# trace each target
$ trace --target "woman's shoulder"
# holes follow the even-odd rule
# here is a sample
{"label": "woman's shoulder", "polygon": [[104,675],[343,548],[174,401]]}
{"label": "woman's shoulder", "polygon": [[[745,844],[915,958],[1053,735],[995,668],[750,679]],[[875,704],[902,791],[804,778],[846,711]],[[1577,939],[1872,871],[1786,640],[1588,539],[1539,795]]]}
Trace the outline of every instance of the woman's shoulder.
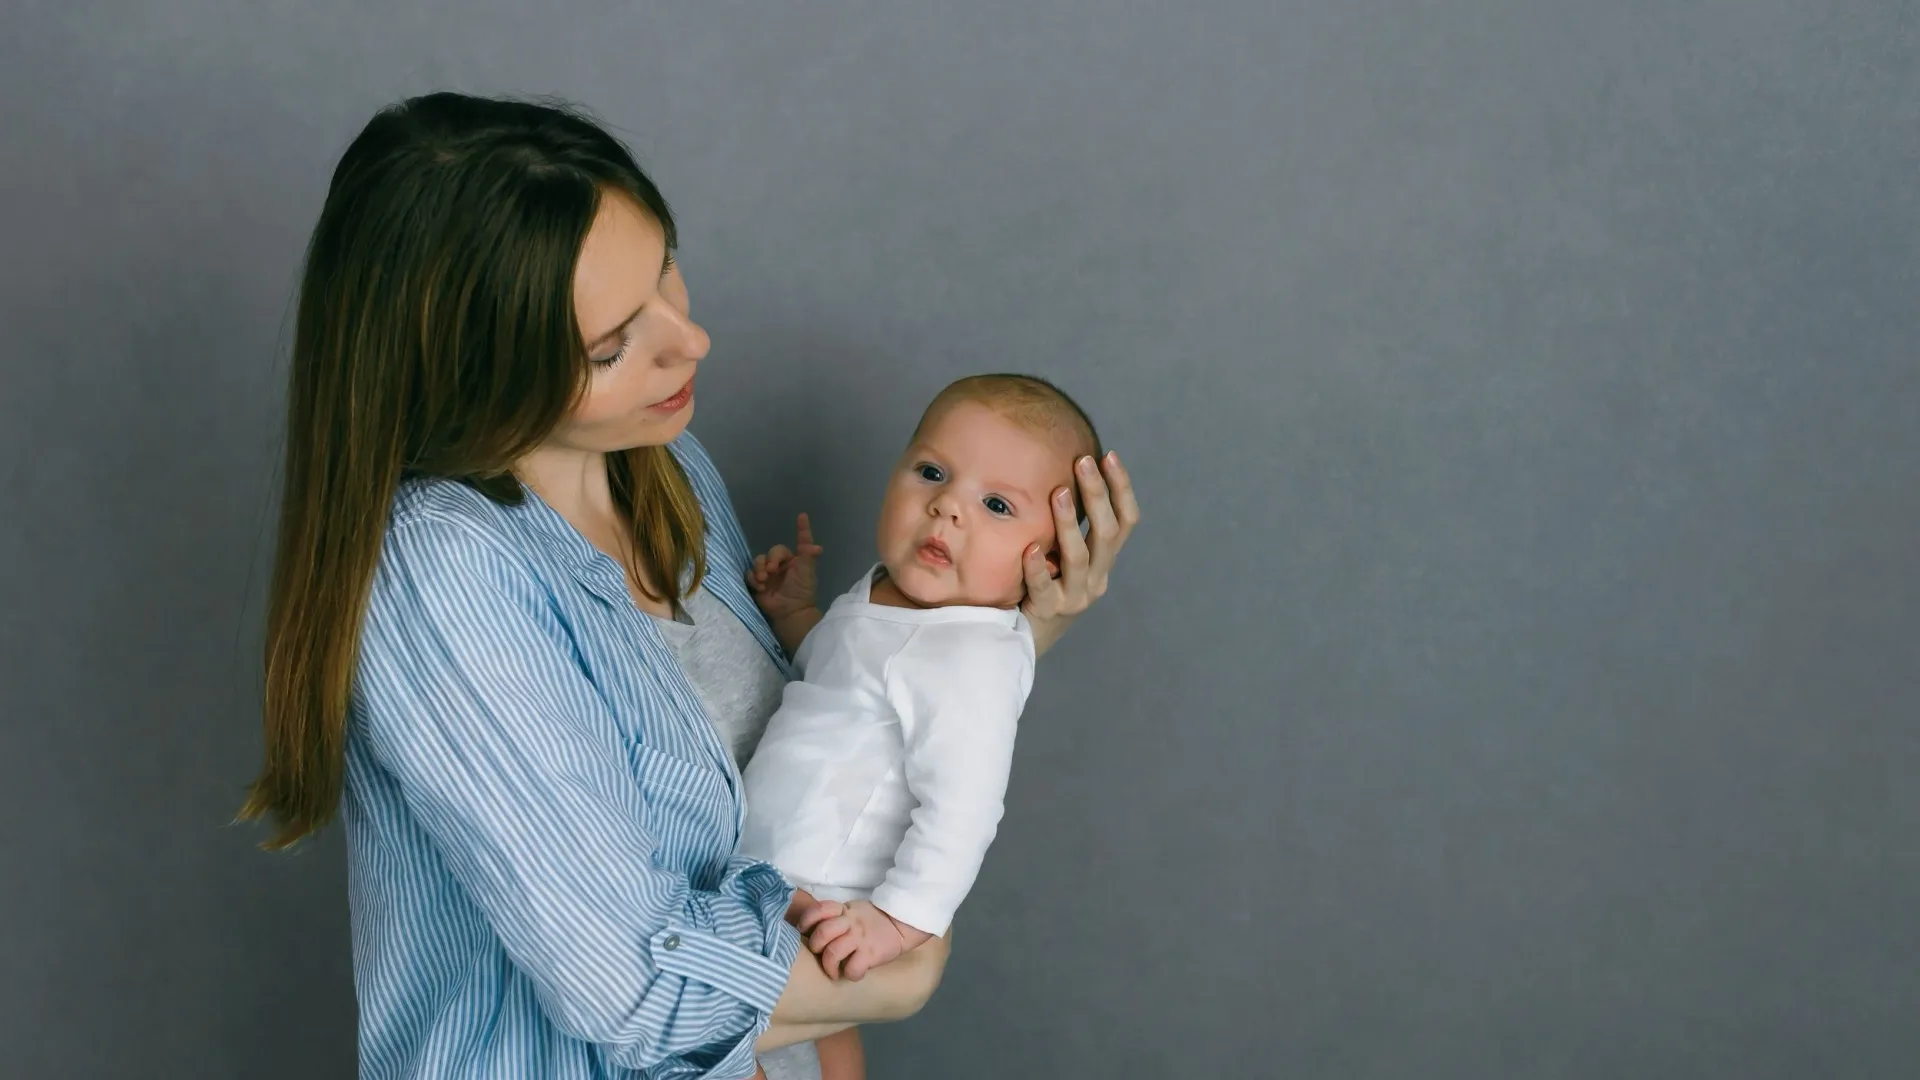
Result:
{"label": "woman's shoulder", "polygon": [[389,522],[390,528],[403,528],[438,522],[463,527],[481,533],[502,531],[506,524],[505,508],[465,482],[439,477],[411,477],[402,481],[396,490]]}
{"label": "woman's shoulder", "polygon": [[442,556],[456,549],[489,559],[504,557],[513,562],[523,562],[526,545],[514,517],[514,508],[503,505],[469,485],[456,480],[434,477],[415,477],[403,481],[396,492],[389,518],[382,562],[417,560],[424,553]]}

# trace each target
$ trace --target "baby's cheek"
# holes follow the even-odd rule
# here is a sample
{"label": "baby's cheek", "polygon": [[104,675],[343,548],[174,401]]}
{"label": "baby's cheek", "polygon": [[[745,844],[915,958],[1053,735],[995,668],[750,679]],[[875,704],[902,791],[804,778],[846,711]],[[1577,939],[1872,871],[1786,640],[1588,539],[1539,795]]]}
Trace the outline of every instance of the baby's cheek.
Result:
{"label": "baby's cheek", "polygon": [[882,512],[878,532],[879,544],[883,551],[890,554],[911,543],[917,523],[910,511],[905,511],[895,500],[889,499]]}
{"label": "baby's cheek", "polygon": [[1049,549],[1051,542],[1051,529],[1043,536],[1026,530],[1010,538],[994,552],[992,592],[997,599],[994,606],[1003,606],[1017,603],[1024,599],[1025,567],[1024,562],[1026,547],[1031,543],[1039,544],[1044,555]]}

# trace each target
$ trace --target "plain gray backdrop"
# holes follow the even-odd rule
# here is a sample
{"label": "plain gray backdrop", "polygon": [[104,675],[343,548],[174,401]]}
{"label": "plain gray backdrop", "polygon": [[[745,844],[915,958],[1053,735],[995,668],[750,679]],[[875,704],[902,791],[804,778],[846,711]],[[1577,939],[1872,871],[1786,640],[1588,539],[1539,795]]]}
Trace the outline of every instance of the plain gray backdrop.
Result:
{"label": "plain gray backdrop", "polygon": [[226,826],[258,761],[257,661],[291,306],[301,252],[338,153],[380,104],[429,89],[561,95],[588,104],[628,139],[679,213],[695,312],[714,335],[695,426],[720,461],[756,546],[787,540],[796,510],[814,514],[834,590],[866,563],[885,469],[929,395],[954,375],[1007,368],[1051,375],[1082,399],[1133,470],[1147,514],[1105,601],[1045,663],[1025,721],[1006,821],[961,920],[946,986],[918,1020],[869,1032],[873,1077],[1901,1077],[1920,1073],[1920,47],[1912,2],[1409,0],[515,3],[8,0],[0,62],[0,1076],[330,1079],[352,1074],[354,1021],[343,864],[337,831],[292,858],[255,852],[256,831]]}

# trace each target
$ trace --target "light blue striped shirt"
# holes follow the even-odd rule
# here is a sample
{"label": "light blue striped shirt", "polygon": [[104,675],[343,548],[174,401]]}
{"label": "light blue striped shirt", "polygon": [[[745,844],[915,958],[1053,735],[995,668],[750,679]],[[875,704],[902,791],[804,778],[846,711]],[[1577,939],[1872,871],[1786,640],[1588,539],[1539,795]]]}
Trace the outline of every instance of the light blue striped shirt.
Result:
{"label": "light blue striped shirt", "polygon": [[[455,481],[410,480],[397,496],[364,624],[348,737],[345,800],[361,1078],[592,1078],[749,1077],[753,1046],[785,984],[800,942],[783,918],[791,891],[773,867],[734,855],[744,811],[738,770],[654,623],[630,601],[622,570],[534,495],[508,508]],[[743,584],[751,558],[724,486],[703,448],[689,435],[673,444],[707,516],[708,591],[738,615],[786,673],[786,660]]]}

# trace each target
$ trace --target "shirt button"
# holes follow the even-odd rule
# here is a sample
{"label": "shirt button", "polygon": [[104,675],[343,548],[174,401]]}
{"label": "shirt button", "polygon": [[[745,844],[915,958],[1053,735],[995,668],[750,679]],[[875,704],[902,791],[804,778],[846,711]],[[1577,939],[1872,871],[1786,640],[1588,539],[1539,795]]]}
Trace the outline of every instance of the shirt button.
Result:
{"label": "shirt button", "polygon": [[663,947],[669,951],[679,949],[681,942],[680,937],[676,934],[670,934],[663,940]]}

